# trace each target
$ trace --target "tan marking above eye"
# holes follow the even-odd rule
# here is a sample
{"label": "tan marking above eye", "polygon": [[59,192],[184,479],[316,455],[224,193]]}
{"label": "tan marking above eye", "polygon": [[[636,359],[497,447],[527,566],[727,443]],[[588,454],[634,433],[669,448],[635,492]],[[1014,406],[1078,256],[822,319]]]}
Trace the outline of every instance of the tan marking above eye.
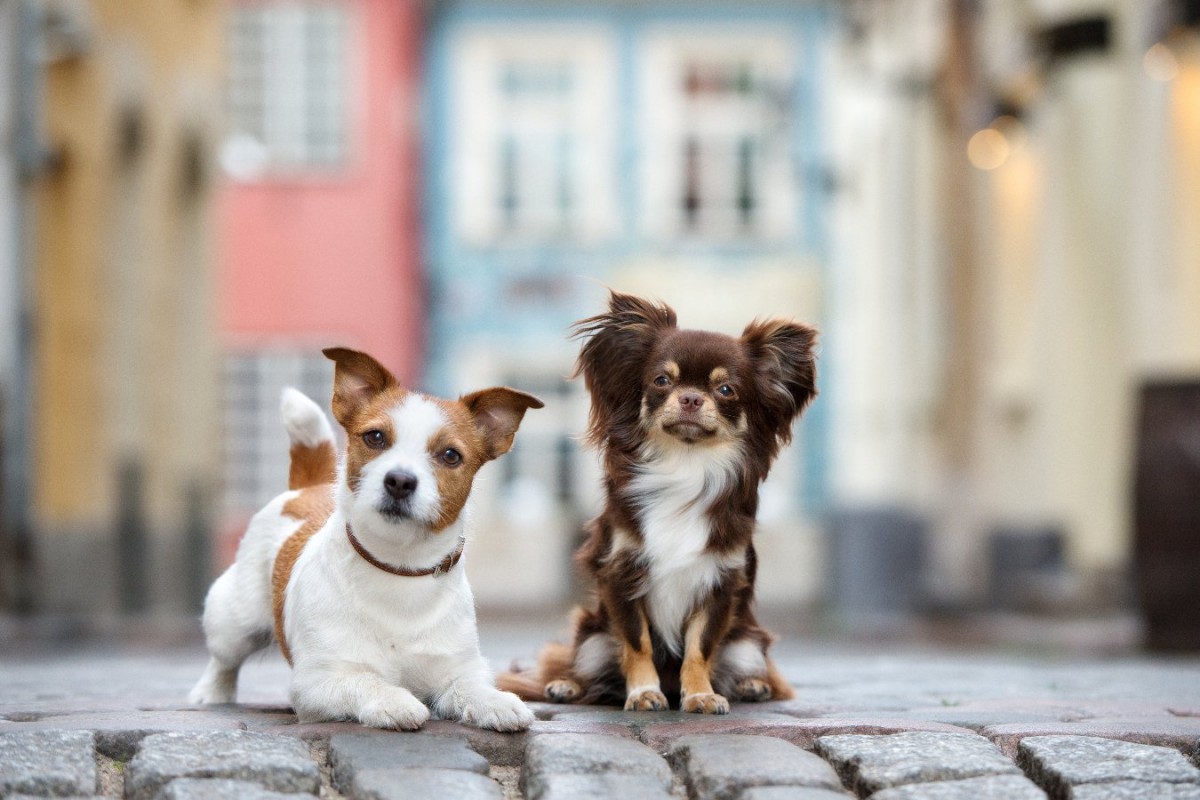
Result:
{"label": "tan marking above eye", "polygon": [[709,382],[714,386],[716,386],[729,381],[729,373],[727,369],[723,367],[717,367],[712,370],[709,377]]}
{"label": "tan marking above eye", "polygon": [[680,367],[675,361],[667,361],[663,366],[663,370],[673,382],[678,382],[680,375]]}

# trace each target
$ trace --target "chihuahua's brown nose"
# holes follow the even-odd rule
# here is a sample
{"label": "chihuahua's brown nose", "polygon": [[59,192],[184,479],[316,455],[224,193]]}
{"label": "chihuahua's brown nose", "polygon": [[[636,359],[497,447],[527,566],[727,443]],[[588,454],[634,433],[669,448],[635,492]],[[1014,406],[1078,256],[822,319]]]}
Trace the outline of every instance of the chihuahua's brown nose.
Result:
{"label": "chihuahua's brown nose", "polygon": [[417,488],[418,480],[416,476],[407,470],[397,469],[388,472],[385,476],[384,481],[385,489],[391,497],[397,500],[403,500],[409,498]]}
{"label": "chihuahua's brown nose", "polygon": [[696,392],[684,392],[679,395],[678,401],[683,410],[692,412],[699,411],[704,402],[704,396]]}

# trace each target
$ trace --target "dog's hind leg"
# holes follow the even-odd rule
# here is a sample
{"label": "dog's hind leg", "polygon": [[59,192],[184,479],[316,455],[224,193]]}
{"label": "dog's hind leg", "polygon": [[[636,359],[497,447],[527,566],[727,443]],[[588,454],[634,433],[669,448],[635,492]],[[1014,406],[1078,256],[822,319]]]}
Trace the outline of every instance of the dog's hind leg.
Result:
{"label": "dog's hind leg", "polygon": [[196,704],[211,704],[230,703],[235,700],[239,668],[246,658],[269,644],[271,640],[270,620],[248,610],[238,593],[237,564],[234,564],[215,581],[206,598],[203,622],[210,659],[203,674],[189,695],[189,702]]}
{"label": "dog's hind leg", "polygon": [[718,654],[712,680],[718,691],[734,700],[745,702],[760,702],[770,700],[784,700],[794,698],[794,691],[789,683],[782,675],[773,661],[765,652],[770,640],[764,641],[757,637],[745,637],[732,640],[723,645]]}

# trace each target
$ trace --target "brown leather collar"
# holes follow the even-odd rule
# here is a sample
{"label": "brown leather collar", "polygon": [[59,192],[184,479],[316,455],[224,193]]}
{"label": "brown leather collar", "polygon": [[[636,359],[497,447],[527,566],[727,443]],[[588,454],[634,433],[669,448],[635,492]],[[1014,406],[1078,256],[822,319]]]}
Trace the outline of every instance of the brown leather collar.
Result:
{"label": "brown leather collar", "polygon": [[373,566],[381,570],[394,575],[405,577],[437,576],[450,571],[459,561],[463,553],[465,544],[465,537],[460,537],[456,549],[438,564],[432,567],[416,569],[395,566],[379,561],[370,554],[354,535],[348,522],[345,530],[350,543],[357,553],[366,561]]}

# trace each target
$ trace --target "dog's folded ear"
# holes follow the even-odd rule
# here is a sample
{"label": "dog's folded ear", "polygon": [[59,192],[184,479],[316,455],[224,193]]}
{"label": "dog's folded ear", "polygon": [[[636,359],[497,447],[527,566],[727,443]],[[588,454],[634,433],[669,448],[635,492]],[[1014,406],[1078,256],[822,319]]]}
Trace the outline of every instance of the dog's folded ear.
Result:
{"label": "dog's folded ear", "polygon": [[747,326],[742,335],[742,343],[747,349],[755,365],[755,382],[762,406],[769,414],[777,436],[784,443],[790,441],[792,422],[816,395],[816,355],[814,350],[818,332],[813,328],[786,320],[772,319],[763,321],[757,320]]}
{"label": "dog's folded ear", "polygon": [[335,362],[334,388],[331,406],[335,418],[345,427],[363,404],[381,392],[399,385],[393,375],[375,359],[363,352],[342,348],[327,348],[322,351],[326,357]]}
{"label": "dog's folded ear", "polygon": [[608,312],[578,321],[572,328],[572,337],[587,339],[580,351],[573,377],[582,376],[593,399],[589,422],[589,439],[595,444],[601,444],[613,427],[635,423],[639,409],[645,366],[651,351],[663,331],[676,327],[676,314],[669,306],[611,290]]}
{"label": "dog's folded ear", "polygon": [[496,458],[510,450],[517,430],[527,409],[541,409],[545,404],[535,396],[505,387],[494,387],[469,394],[459,398],[473,416],[476,426],[483,435],[486,448],[486,456],[488,460]]}

